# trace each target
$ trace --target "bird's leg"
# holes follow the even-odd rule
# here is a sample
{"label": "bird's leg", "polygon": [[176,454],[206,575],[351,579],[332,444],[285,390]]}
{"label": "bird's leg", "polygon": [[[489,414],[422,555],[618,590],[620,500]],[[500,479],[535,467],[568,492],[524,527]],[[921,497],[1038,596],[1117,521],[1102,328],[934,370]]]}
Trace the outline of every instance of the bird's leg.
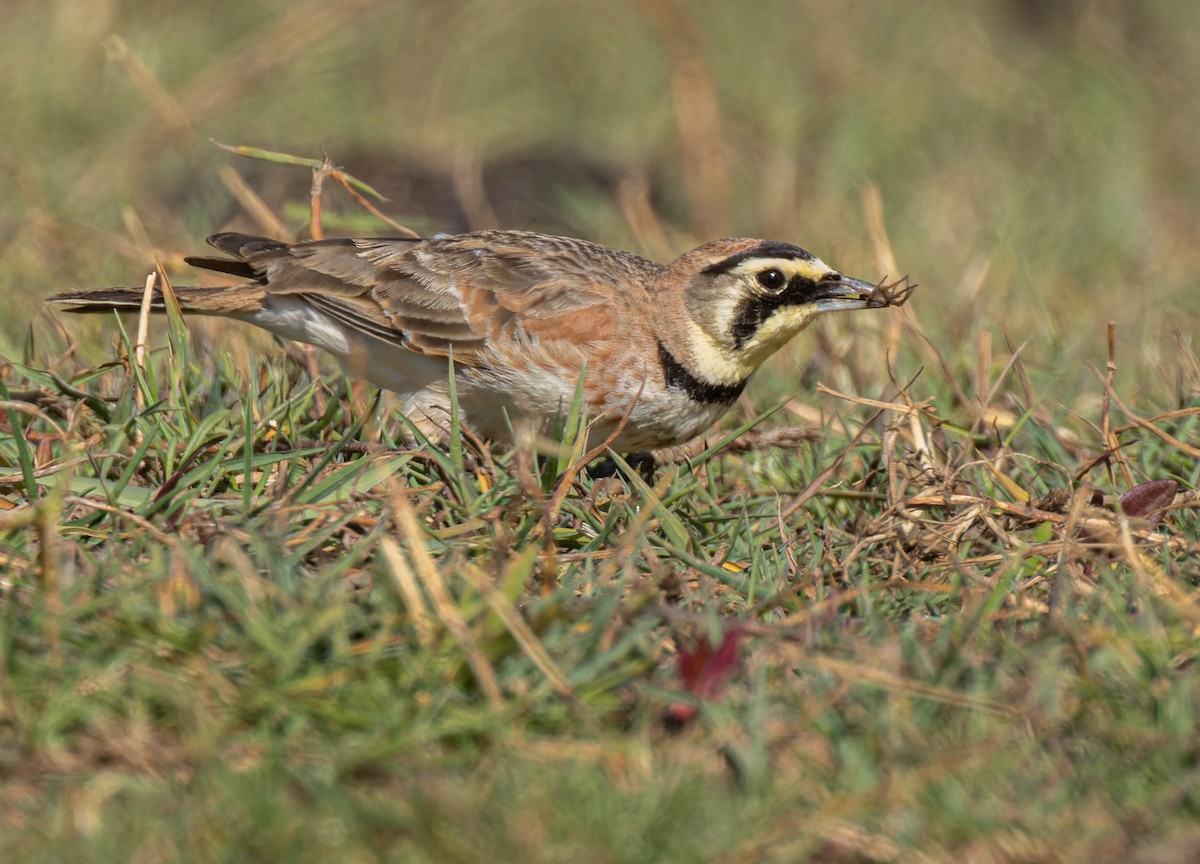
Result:
{"label": "bird's leg", "polygon": [[630,467],[637,471],[648,484],[652,484],[654,481],[657,464],[654,454],[646,451],[628,454],[625,458]]}
{"label": "bird's leg", "polygon": [[[653,483],[657,465],[656,460],[652,452],[645,451],[629,453],[624,457],[627,464],[635,471],[648,483]],[[615,459],[606,458],[586,468],[588,475],[594,479],[615,476],[622,471]]]}

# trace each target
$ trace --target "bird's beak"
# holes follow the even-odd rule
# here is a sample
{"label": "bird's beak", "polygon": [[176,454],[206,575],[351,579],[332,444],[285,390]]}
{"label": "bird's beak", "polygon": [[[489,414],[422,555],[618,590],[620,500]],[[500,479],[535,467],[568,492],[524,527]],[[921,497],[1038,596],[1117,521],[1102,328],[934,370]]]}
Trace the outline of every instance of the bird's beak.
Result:
{"label": "bird's beak", "polygon": [[890,300],[891,294],[886,290],[881,290],[881,285],[841,275],[833,275],[818,282],[818,293],[814,302],[819,312],[885,307],[892,304]]}

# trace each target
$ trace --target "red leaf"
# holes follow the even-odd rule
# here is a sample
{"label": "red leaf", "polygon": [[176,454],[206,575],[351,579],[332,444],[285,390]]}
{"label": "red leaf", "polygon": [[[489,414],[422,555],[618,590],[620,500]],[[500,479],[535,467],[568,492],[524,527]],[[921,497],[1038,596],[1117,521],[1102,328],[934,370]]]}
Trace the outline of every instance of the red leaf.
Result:
{"label": "red leaf", "polygon": [[1129,517],[1144,519],[1153,527],[1161,520],[1166,508],[1173,502],[1178,488],[1177,482],[1173,480],[1161,480],[1141,483],[1124,493],[1119,499],[1122,511]]}
{"label": "red leaf", "polygon": [[739,629],[731,628],[726,633],[720,645],[714,650],[708,638],[702,635],[697,641],[695,649],[690,651],[679,650],[676,666],[687,690],[699,699],[712,700],[719,698],[728,682],[739,667],[741,658],[738,646],[741,633]]}

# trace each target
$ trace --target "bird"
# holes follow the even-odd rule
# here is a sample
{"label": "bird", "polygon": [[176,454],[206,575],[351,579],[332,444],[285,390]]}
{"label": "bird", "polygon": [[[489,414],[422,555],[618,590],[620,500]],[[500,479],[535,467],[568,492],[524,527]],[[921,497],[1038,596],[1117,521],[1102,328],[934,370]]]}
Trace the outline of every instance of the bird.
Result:
{"label": "bird", "polygon": [[[174,287],[172,292],[182,312],[246,321],[285,339],[312,344],[336,357],[345,373],[399,394],[404,415],[429,441],[445,443],[451,422],[450,363],[461,422],[483,440],[512,445],[535,440],[551,418],[566,416],[579,384],[594,434],[619,453],[639,453],[681,445],[708,430],[729,410],[766,359],[825,312],[901,305],[910,290],[845,276],[803,248],[785,242],[745,238],[710,241],[665,264],[586,240],[525,231],[487,230],[427,237],[333,238],[288,242],[240,233],[214,233],[206,242],[228,257],[187,257],[187,264],[239,280],[226,287]],[[90,313],[140,308],[144,289],[113,288],[57,294],[48,301],[69,312]],[[163,290],[154,288],[151,310],[165,310]]]}

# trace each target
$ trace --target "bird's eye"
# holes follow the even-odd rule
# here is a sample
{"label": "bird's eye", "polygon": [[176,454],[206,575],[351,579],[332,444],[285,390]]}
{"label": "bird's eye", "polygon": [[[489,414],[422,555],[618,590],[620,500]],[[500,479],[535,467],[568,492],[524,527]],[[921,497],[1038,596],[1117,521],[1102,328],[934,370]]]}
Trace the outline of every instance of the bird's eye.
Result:
{"label": "bird's eye", "polygon": [[757,273],[757,281],[761,286],[769,291],[777,292],[783,289],[787,285],[788,280],[785,274],[779,268],[771,268]]}

